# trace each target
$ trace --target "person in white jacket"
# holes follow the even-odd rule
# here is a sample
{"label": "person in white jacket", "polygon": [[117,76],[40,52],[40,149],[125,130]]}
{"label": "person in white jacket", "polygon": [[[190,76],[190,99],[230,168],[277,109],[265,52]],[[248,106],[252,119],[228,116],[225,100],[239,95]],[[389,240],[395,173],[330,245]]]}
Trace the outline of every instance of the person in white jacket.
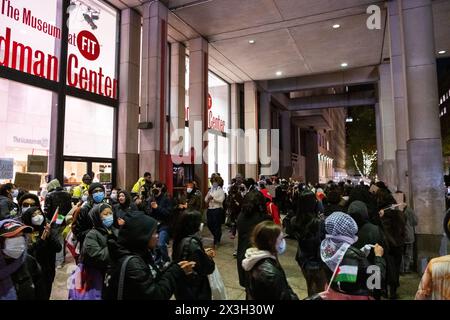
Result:
{"label": "person in white jacket", "polygon": [[216,245],[220,243],[222,234],[222,225],[225,219],[225,215],[223,207],[223,203],[225,199],[225,194],[222,188],[223,184],[223,181],[221,177],[217,175],[212,175],[210,180],[211,184],[211,187],[205,198],[205,201],[208,206],[207,213],[207,225],[212,234],[214,238],[214,242],[213,249],[215,249]]}

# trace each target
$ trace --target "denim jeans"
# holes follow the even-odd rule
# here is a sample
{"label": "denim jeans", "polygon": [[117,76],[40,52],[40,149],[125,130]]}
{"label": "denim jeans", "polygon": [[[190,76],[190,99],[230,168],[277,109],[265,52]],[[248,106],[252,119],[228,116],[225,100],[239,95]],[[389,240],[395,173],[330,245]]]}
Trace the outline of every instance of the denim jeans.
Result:
{"label": "denim jeans", "polygon": [[171,261],[170,260],[168,253],[168,248],[167,248],[170,238],[169,232],[169,228],[166,226],[164,226],[159,229],[159,231],[158,250],[160,255],[160,259],[163,263]]}

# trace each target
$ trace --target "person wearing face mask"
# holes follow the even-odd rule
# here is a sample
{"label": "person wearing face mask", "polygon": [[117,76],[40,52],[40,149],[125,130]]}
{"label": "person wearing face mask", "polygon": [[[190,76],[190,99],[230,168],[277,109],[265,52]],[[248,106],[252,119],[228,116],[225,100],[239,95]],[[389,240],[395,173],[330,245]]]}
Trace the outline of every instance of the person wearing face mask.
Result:
{"label": "person wearing face mask", "polygon": [[113,188],[109,196],[108,203],[112,206],[113,206],[118,203],[118,191],[120,191],[120,189]]}
{"label": "person wearing face mask", "polygon": [[40,207],[31,207],[22,214],[22,221],[24,224],[33,228],[31,235],[28,240],[28,253],[34,257],[38,262],[42,269],[45,285],[45,294],[44,299],[49,300],[51,294],[52,286],[55,276],[56,253],[62,251],[62,246],[59,240],[58,228],[52,228],[49,223]]}
{"label": "person wearing face mask", "polygon": [[193,210],[200,211],[202,208],[202,195],[200,190],[199,190],[194,182],[190,182],[186,184],[186,199],[182,202],[185,202],[178,205],[179,209],[191,210],[192,212]]}
{"label": "person wearing face mask", "polygon": [[25,213],[29,208],[34,207],[40,207],[40,202],[38,196],[34,194],[29,193],[25,193],[18,201],[19,211],[19,217],[22,217],[23,213]]}
{"label": "person wearing face mask", "polygon": [[0,220],[0,300],[42,300],[46,294],[45,285],[42,271],[37,260],[27,253],[27,245],[25,233],[31,233],[33,229],[13,219]]}
{"label": "person wearing face mask", "polygon": [[[51,220],[53,216],[57,209],[59,210],[59,215],[66,217],[72,208],[72,204],[71,197],[70,193],[65,190],[61,185],[58,179],[52,179],[47,185],[48,194],[45,197],[44,207],[44,211],[47,219]],[[64,265],[66,252],[64,244],[64,239],[62,233],[66,225],[64,222],[60,227],[58,235],[60,243],[64,248],[57,254],[57,265],[59,269]]]}
{"label": "person wearing face mask", "polygon": [[18,190],[13,183],[8,183],[0,186],[0,220],[16,216],[19,210],[19,209],[16,203],[14,203],[14,198],[16,198],[18,194]]}
{"label": "person wearing face mask", "polygon": [[107,243],[110,239],[113,241],[117,240],[118,230],[114,226],[114,217],[112,207],[105,203],[94,205],[90,213],[91,218],[93,222],[93,227],[87,234],[83,243],[80,260],[84,266],[84,271],[93,276],[100,275],[102,280],[107,270],[112,264]]}
{"label": "person wearing face mask", "polygon": [[137,206],[133,203],[131,201],[131,197],[128,193],[128,192],[124,190],[120,190],[118,193],[118,203],[113,206],[113,211],[115,218],[115,227],[118,228],[124,224],[125,222],[125,217],[133,212],[138,211],[138,210]]}
{"label": "person wearing face mask", "polygon": [[158,244],[157,221],[145,214],[133,213],[133,217],[127,220],[123,227],[120,229],[117,241],[108,241],[109,252],[114,262],[113,268],[105,278],[105,288],[103,292],[103,299],[108,300],[169,300],[174,293],[176,288],[186,275],[192,274],[196,262],[188,261],[181,261],[177,263],[170,263],[162,272],[157,266],[152,255]]}
{"label": "person wearing face mask", "polygon": [[165,266],[170,260],[167,248],[170,238],[170,233],[173,222],[173,205],[167,193],[166,186],[160,182],[155,182],[152,187],[152,196],[147,200],[146,207],[146,213],[155,219],[159,222],[158,229],[159,236],[158,249],[160,256],[158,259],[158,263]]}
{"label": "person wearing face mask", "polygon": [[283,254],[286,249],[286,242],[281,231],[281,227],[272,221],[264,221],[255,226],[252,235],[252,241],[253,247],[246,250],[245,258],[242,262],[242,266],[246,273],[248,278],[248,284],[246,288],[247,294],[247,300],[298,300],[298,298],[288,283],[285,273],[278,259],[278,255]]}
{"label": "person wearing face mask", "polygon": [[93,227],[92,219],[89,214],[90,210],[97,204],[102,204],[105,199],[105,189],[103,185],[99,183],[92,183],[89,188],[89,195],[87,201],[83,203],[77,216],[74,220],[72,224],[72,230],[77,239],[82,247],[84,239],[86,235]]}
{"label": "person wearing face mask", "polygon": [[187,210],[181,214],[175,226],[172,260],[177,263],[184,260],[196,262],[192,274],[183,279],[177,286],[175,292],[175,296],[177,300],[211,300],[212,296],[209,282],[208,275],[213,273],[215,268],[215,264],[213,259],[215,255],[215,251],[210,248],[204,248],[200,234],[202,226],[202,217],[200,211],[193,211]]}
{"label": "person wearing face mask", "polygon": [[222,225],[225,219],[224,220],[225,215],[223,207],[223,203],[225,199],[225,194],[221,186],[223,185],[223,181],[221,177],[216,175],[212,175],[210,181],[212,185],[208,193],[205,198],[205,201],[208,206],[207,215],[207,225],[209,229],[213,235],[214,239],[214,243],[213,248],[220,243],[222,235]]}

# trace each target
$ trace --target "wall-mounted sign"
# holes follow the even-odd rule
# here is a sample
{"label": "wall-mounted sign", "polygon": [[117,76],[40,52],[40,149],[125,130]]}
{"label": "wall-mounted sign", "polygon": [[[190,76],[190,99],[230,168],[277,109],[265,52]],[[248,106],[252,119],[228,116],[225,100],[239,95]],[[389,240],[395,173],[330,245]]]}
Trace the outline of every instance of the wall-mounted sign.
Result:
{"label": "wall-mounted sign", "polygon": [[41,180],[41,175],[37,174],[22,173],[16,172],[14,183],[17,187],[23,188],[29,191],[38,191],[40,190]]}
{"label": "wall-mounted sign", "polygon": [[48,158],[49,157],[45,156],[28,155],[27,167],[27,171],[30,172],[43,173],[47,173],[48,163]]}
{"label": "wall-mounted sign", "polygon": [[[18,70],[30,74],[53,81],[58,81],[60,63],[55,42],[61,41],[62,28],[55,23],[60,13],[55,0],[42,0],[38,1],[20,0],[11,1],[4,0],[0,2],[0,53],[0,66]],[[118,91],[118,82],[115,78],[116,71],[117,23],[117,12],[108,6],[92,0],[82,0],[71,6],[69,24],[69,46],[66,81],[68,85],[103,96],[116,99]],[[99,7],[94,13],[91,9],[95,7]]]}
{"label": "wall-mounted sign", "polygon": [[12,179],[13,177],[13,172],[14,160],[11,158],[0,158],[0,179]]}

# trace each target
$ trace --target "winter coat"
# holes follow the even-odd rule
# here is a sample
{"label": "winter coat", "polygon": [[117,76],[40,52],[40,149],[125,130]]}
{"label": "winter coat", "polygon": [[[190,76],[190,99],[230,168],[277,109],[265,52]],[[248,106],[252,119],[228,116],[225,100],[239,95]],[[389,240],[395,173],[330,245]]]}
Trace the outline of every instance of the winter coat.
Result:
{"label": "winter coat", "polygon": [[169,265],[162,273],[156,266],[150,251],[148,249],[148,244],[153,232],[157,227],[157,221],[150,217],[144,214],[136,213],[126,223],[120,231],[117,241],[108,241],[109,251],[114,264],[106,279],[106,286],[104,290],[104,299],[111,299],[116,300],[118,296],[119,279],[121,271],[122,265],[127,257],[132,256],[128,262],[125,269],[123,288],[123,300],[169,300],[174,293],[177,285],[185,276],[181,268],[175,263]]}
{"label": "winter coat", "polygon": [[301,225],[297,216],[293,217],[291,221],[292,231],[293,229],[293,235],[296,239],[298,243],[298,247],[296,255],[296,260],[299,266],[304,270],[318,270],[323,267],[323,264],[320,255],[320,246],[322,241],[325,237],[325,230],[323,221],[313,214],[309,220],[304,222],[305,226]]}
{"label": "winter coat", "polygon": [[386,239],[388,248],[403,247],[405,240],[405,218],[404,213],[398,210],[386,210],[381,220],[382,226]]}
{"label": "winter coat", "polygon": [[247,283],[245,273],[242,267],[242,262],[245,256],[246,250],[251,247],[251,240],[250,240],[254,227],[259,223],[266,220],[272,221],[272,217],[267,214],[264,197],[258,190],[252,190],[244,196],[243,206],[251,205],[259,208],[258,211],[249,213],[243,212],[238,216],[237,223],[238,238],[237,259],[237,266],[239,278],[239,282],[242,287],[246,287]]}
{"label": "winter coat", "polygon": [[59,187],[48,193],[45,199],[44,207],[44,211],[46,215],[47,219],[51,220],[58,207],[59,207],[59,214],[65,216],[72,209],[71,195],[61,187]]}
{"label": "winter coat", "polygon": [[190,195],[189,193],[186,200],[188,206],[186,210],[190,210],[201,211],[202,207],[202,195],[200,191],[201,190],[193,190]]}
{"label": "winter coat", "polygon": [[[226,197],[224,192],[222,188],[221,187],[217,187],[217,189],[215,189],[211,188],[205,198],[205,202],[207,203],[208,207],[208,209],[214,209],[223,208],[223,201],[224,203]],[[207,201],[209,196],[213,197],[212,198],[208,203]]]}
{"label": "winter coat", "polygon": [[[173,204],[170,198],[165,194],[161,194],[159,197],[149,198],[146,204],[146,213],[150,216],[155,219],[159,222],[164,226],[169,226],[172,224],[173,212]],[[154,201],[157,203],[158,207],[154,210],[151,206],[151,202]]]}
{"label": "winter coat", "polygon": [[183,239],[177,251],[173,256],[173,262],[186,261],[192,261],[196,262],[194,269],[194,273],[182,279],[176,288],[175,294],[176,300],[211,300],[211,289],[209,284],[208,275],[213,273],[215,268],[214,260],[206,254],[202,243],[200,239],[194,236],[190,236]]}
{"label": "winter coat", "polygon": [[90,212],[94,206],[99,205],[94,203],[92,199],[88,199],[81,207],[78,214],[76,219],[72,225],[72,230],[78,241],[82,244],[88,232],[94,227]]}
{"label": "winter coat", "polygon": [[94,228],[87,233],[83,243],[81,255],[81,261],[87,266],[92,267],[103,273],[108,269],[112,263],[109,252],[109,249],[107,243],[109,239],[117,240],[118,230],[112,226],[111,229],[106,229],[103,225],[100,216],[100,205],[96,205],[90,212],[91,218],[93,222]]}
{"label": "winter coat", "polygon": [[18,269],[11,273],[8,274],[7,267],[10,263],[5,259],[4,255],[0,253],[0,300],[2,300],[2,296],[8,288],[3,287],[3,280],[6,278],[11,277],[17,296],[17,300],[41,300],[45,299],[46,293],[46,289],[44,281],[43,274],[38,262],[31,255],[27,254],[18,259],[23,259],[23,261]]}
{"label": "winter coat", "polygon": [[50,228],[50,233],[46,239],[42,240],[41,236],[48,221],[44,221],[40,227],[32,225],[31,220],[32,211],[28,209],[22,216],[23,223],[33,227],[34,231],[30,237],[30,241],[28,245],[28,253],[35,258],[41,267],[47,291],[47,297],[49,299],[52,287],[51,286],[55,277],[55,273],[56,253],[62,251],[62,246],[59,240],[59,228],[54,226]]}
{"label": "winter coat", "polygon": [[17,207],[12,200],[5,196],[0,195],[0,220],[10,218],[11,214],[11,210],[12,212],[15,208],[17,211]]}
{"label": "winter coat", "polygon": [[328,216],[335,212],[343,212],[344,210],[345,209],[338,204],[326,204],[324,208],[324,215],[327,216]]}
{"label": "winter coat", "polygon": [[243,269],[245,270],[247,279],[247,290],[248,294],[247,298],[250,300],[298,300],[297,296],[289,285],[287,281],[285,273],[278,261],[270,252],[260,250],[256,248],[250,248],[246,251],[245,258],[242,262]]}
{"label": "winter coat", "polygon": [[235,221],[239,215],[240,214],[243,201],[243,199],[242,195],[238,192],[234,193],[230,193],[228,197],[227,198],[228,205],[227,206],[230,213],[230,217],[231,221]]}

